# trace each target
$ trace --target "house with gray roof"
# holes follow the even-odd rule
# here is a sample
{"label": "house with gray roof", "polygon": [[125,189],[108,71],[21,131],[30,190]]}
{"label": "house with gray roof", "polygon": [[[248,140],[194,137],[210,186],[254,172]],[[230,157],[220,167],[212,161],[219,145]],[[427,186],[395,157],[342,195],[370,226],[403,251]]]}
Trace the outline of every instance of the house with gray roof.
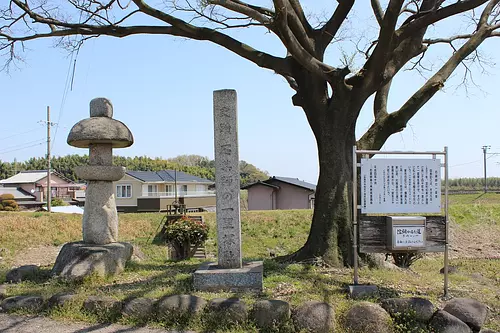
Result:
{"label": "house with gray roof", "polygon": [[186,173],[181,171],[169,170],[163,170],[159,171],[127,171],[124,177],[120,180],[113,183],[115,190],[117,209],[120,212],[155,212],[167,210],[169,206],[176,202],[185,205],[187,209],[191,209],[211,207],[215,206],[215,191],[210,189],[214,185],[213,181]]}
{"label": "house with gray roof", "polygon": [[[27,171],[22,171],[13,176],[6,179],[0,180],[0,187],[9,188],[16,188],[35,197],[37,202],[45,202],[47,191],[47,170],[25,170]],[[59,198],[68,201],[74,199],[76,192],[81,190],[83,184],[76,184],[62,175],[54,171],[51,171],[51,177],[50,181],[51,193],[52,198]]]}
{"label": "house with gray roof", "polygon": [[310,209],[314,208],[314,204],[316,185],[295,178],[274,176],[264,181],[260,181],[247,185],[241,188],[248,190],[248,210],[269,210],[304,209]]}

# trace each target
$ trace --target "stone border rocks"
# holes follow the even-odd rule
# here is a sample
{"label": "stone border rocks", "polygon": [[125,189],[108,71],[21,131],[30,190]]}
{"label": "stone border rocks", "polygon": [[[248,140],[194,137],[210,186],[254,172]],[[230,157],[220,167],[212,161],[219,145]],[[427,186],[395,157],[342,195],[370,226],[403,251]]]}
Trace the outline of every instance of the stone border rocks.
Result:
{"label": "stone border rocks", "polygon": [[155,299],[144,298],[136,298],[130,299],[124,302],[122,309],[122,316],[130,318],[137,320],[141,322],[146,322],[153,317],[155,309],[155,305],[156,301]]}
{"label": "stone border rocks", "polygon": [[467,298],[456,298],[449,301],[446,305],[443,310],[456,317],[465,323],[475,332],[479,332],[482,326],[485,322],[488,314],[488,308],[483,304],[475,300]]}
{"label": "stone border rocks", "polygon": [[423,323],[428,323],[435,311],[435,306],[428,300],[423,298],[413,297],[411,298],[394,298],[386,299],[381,301],[381,305],[392,317],[396,317],[402,315],[408,315],[412,316],[416,320]]}
{"label": "stone border rocks", "polygon": [[[90,296],[80,304],[82,310],[96,316],[99,321],[112,322],[123,316],[144,324],[150,320],[158,320],[179,329],[186,329],[194,321],[200,324],[207,331],[230,328],[236,325],[256,327],[263,332],[297,332],[302,330],[306,332],[334,332],[337,324],[335,309],[328,303],[316,301],[309,301],[292,309],[288,302],[281,300],[259,300],[254,303],[249,311],[246,303],[238,298],[218,298],[208,301],[198,296],[190,295],[167,295],[157,300],[143,297],[133,298],[121,301],[109,296]],[[396,325],[400,328],[411,330],[419,327],[430,329],[437,333],[497,333],[482,327],[487,317],[487,306],[473,299],[459,298],[451,300],[445,304],[443,309],[436,309],[430,301],[423,298],[413,297],[411,298],[394,298],[382,300],[380,304],[369,302],[356,302],[342,315],[341,326],[350,332],[391,333]],[[0,301],[0,312],[11,312],[21,310],[38,313],[47,308],[65,307],[68,302],[76,302],[77,295],[70,293],[60,293],[52,296],[46,302],[41,296],[12,296]]]}
{"label": "stone border rocks", "polygon": [[371,302],[359,302],[352,307],[345,315],[344,325],[348,332],[355,333],[375,332],[378,333],[393,333],[393,325],[391,317],[387,311],[379,305]]}
{"label": "stone border rocks", "polygon": [[317,333],[328,333],[335,330],[335,312],[332,306],[328,303],[316,301],[309,301],[298,307],[293,313],[292,318],[296,328],[299,330],[304,330]]}
{"label": "stone border rocks", "polygon": [[33,279],[38,275],[39,271],[39,267],[35,265],[24,265],[26,266],[21,266],[8,271],[5,278],[6,282],[11,283],[18,283],[24,281]]}
{"label": "stone border rocks", "polygon": [[264,330],[271,330],[274,328],[278,328],[285,325],[289,323],[291,318],[291,308],[289,303],[285,301],[279,300],[261,300],[254,303],[252,310],[250,314],[250,318],[254,321],[257,327]]}
{"label": "stone border rocks", "polygon": [[47,304],[48,308],[62,307],[69,302],[71,302],[76,296],[76,294],[72,293],[59,293],[52,296],[48,299]]}
{"label": "stone border rocks", "polygon": [[13,296],[7,298],[3,300],[0,306],[3,312],[7,312],[19,310],[26,310],[36,312],[41,311],[44,305],[44,301],[42,297],[38,296]]}

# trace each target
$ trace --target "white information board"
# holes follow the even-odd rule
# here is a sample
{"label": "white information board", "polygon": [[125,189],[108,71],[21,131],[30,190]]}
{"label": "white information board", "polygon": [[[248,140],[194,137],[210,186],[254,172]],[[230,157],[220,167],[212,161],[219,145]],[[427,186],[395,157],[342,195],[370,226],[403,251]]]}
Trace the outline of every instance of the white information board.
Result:
{"label": "white information board", "polygon": [[437,159],[361,159],[361,213],[441,213],[441,161]]}
{"label": "white information board", "polygon": [[425,242],[424,238],[425,232],[425,226],[405,226],[401,225],[401,226],[393,226],[394,248],[401,247],[425,247]]}

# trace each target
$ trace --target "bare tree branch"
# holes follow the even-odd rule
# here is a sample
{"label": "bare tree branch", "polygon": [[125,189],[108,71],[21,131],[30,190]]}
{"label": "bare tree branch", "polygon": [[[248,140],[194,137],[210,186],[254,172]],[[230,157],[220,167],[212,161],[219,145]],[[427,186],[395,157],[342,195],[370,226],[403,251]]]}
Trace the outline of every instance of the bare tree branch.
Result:
{"label": "bare tree branch", "polygon": [[291,30],[288,24],[288,7],[284,0],[274,0],[277,14],[276,23],[280,32],[280,36],[289,53],[305,68],[312,73],[324,78],[330,83],[336,72],[336,68],[327,65],[316,58],[303,47]]}
{"label": "bare tree branch", "polygon": [[383,19],[384,17],[384,13],[380,4],[379,0],[371,0],[371,5],[376,19],[380,26],[382,26]]}
{"label": "bare tree branch", "polygon": [[387,107],[387,102],[390,89],[392,81],[389,81],[389,82],[382,86],[377,92],[374,99],[374,115],[375,119],[378,119],[387,115],[388,114]]}
{"label": "bare tree branch", "polygon": [[51,27],[50,32],[43,32],[22,36],[16,36],[8,34],[2,29],[0,33],[0,38],[4,38],[7,42],[0,45],[0,49],[14,48],[15,43],[41,38],[71,36],[71,35],[94,36],[104,35],[116,37],[123,37],[138,34],[166,34],[176,36],[209,41],[224,47],[244,58],[253,62],[257,65],[264,68],[270,69],[281,75],[289,75],[288,61],[284,58],[275,57],[263,52],[254,49],[248,45],[236,40],[229,36],[211,29],[197,27],[189,24],[179,19],[151,7],[146,4],[141,0],[133,0],[140,11],[171,25],[172,26],[127,26],[127,27],[112,25],[95,25],[65,22],[51,17],[44,17],[36,13],[28,7],[28,5],[18,0],[11,0],[17,6],[36,23],[41,23]]}
{"label": "bare tree branch", "polygon": [[260,11],[240,1],[226,0],[209,0],[209,4],[218,5],[233,11],[247,16],[265,25],[269,25],[272,23],[272,19],[268,16],[264,14]]}
{"label": "bare tree branch", "polygon": [[307,31],[307,27],[303,25],[302,21],[293,8],[289,0],[275,0],[276,7],[277,9],[278,19],[282,19],[279,24],[283,29],[286,24],[286,30],[289,30],[295,39],[299,42],[301,47],[307,51],[311,55],[315,55],[314,40],[311,38],[310,33],[312,31]]}
{"label": "bare tree branch", "polygon": [[324,51],[335,37],[339,30],[342,24],[346,19],[354,4],[354,0],[344,0],[340,1],[338,5],[330,19],[327,21],[323,27],[319,29],[319,33],[320,37],[318,41],[318,47]]}
{"label": "bare tree branch", "polygon": [[[379,149],[385,142],[389,136],[404,129],[409,121],[426,102],[430,100],[444,85],[446,81],[463,60],[476,50],[481,43],[492,34],[492,29],[487,23],[487,19],[481,19],[477,30],[471,38],[450,57],[447,62],[412,96],[408,100],[398,111],[382,116],[375,120],[373,124],[358,142],[358,146],[373,149]],[[481,17],[488,17],[493,9],[500,1],[500,0],[491,0],[483,11]]]}
{"label": "bare tree branch", "polygon": [[414,19],[413,21],[407,22],[396,32],[399,42],[407,38],[415,32],[427,27],[432,24],[457,14],[462,13],[467,11],[478,7],[489,1],[487,0],[463,0],[435,11],[427,13],[426,14]]}
{"label": "bare tree branch", "polygon": [[299,0],[289,0],[291,5],[295,12],[302,25],[306,31],[308,35],[312,33],[313,29],[310,24],[305,15],[302,7]]}

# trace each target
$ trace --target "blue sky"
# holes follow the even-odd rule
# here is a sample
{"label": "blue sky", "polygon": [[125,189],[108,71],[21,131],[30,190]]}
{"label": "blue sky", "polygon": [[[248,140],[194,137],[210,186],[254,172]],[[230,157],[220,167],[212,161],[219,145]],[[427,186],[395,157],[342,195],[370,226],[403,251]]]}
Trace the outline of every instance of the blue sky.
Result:
{"label": "blue sky", "polygon": [[[94,97],[108,97],[114,105],[115,117],[129,126],[136,141],[131,148],[115,150],[115,154],[127,156],[174,157],[181,154],[197,154],[213,158],[212,92],[218,89],[236,89],[238,93],[240,158],[274,175],[294,177],[315,183],[318,175],[317,151],[314,138],[302,110],[290,104],[293,92],[282,78],[208,42],[191,41],[167,36],[136,36],[121,39],[103,37],[88,42],[78,54],[72,90],[68,90],[67,77],[72,70],[72,60],[65,50],[54,47],[54,41],[46,40],[28,43],[25,63],[11,69],[10,73],[0,73],[0,89],[2,97],[0,128],[0,161],[25,160],[32,156],[39,157],[45,155],[45,128],[37,121],[45,119],[47,106],[51,106],[52,120],[58,123],[58,128],[53,128],[53,155],[83,154],[88,152],[67,145],[66,140],[69,130],[75,123],[89,115],[88,103]],[[467,94],[464,89],[456,89],[463,73],[462,69],[449,81],[444,91],[439,93],[417,114],[403,133],[393,135],[384,146],[383,150],[442,150],[445,145],[450,149],[450,177],[483,177],[482,145],[491,145],[488,166],[488,175],[500,177],[500,152],[498,100],[496,95],[500,81],[500,67],[488,68],[489,75],[475,69],[474,80],[481,88],[471,88]],[[390,97],[389,109],[396,110],[424,81],[416,72],[405,72],[394,81]],[[284,56],[284,50],[274,38],[260,30],[246,30],[233,34],[254,46],[280,56]],[[366,130],[372,121],[370,99],[361,114],[357,128],[358,136]],[[448,46],[439,46],[429,56],[428,64],[437,66],[451,53]],[[500,43],[499,39],[486,42],[481,49],[493,62],[498,61]],[[372,23],[371,13],[360,7],[356,11],[355,19]],[[334,47],[326,59],[331,65],[338,65],[339,49]],[[312,0],[304,2],[310,10],[321,10],[329,1],[319,1],[312,8]],[[432,28],[431,33],[455,32],[455,25]],[[353,43],[345,43],[342,50],[350,52]],[[363,35],[365,28],[356,32]]]}

